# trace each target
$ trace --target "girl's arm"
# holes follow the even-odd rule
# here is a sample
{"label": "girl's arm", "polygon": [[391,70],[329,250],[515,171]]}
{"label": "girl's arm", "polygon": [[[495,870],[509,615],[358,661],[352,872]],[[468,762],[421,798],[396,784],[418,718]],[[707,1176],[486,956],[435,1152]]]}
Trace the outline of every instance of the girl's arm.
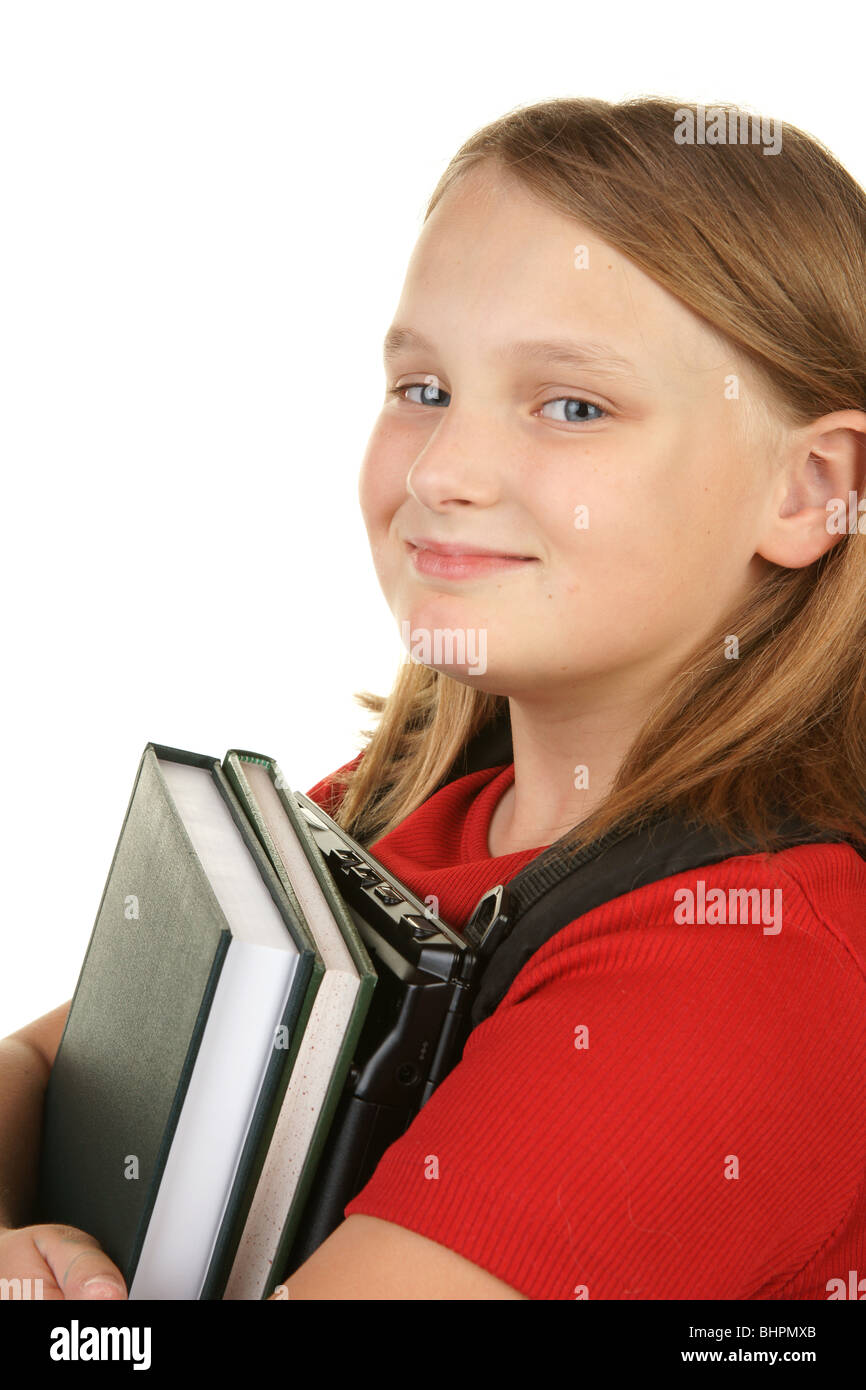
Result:
{"label": "girl's arm", "polygon": [[44,1093],[62,1034],[71,1000],[0,1041],[0,1227],[20,1226],[27,1222],[36,1196],[36,1177],[40,1143]]}
{"label": "girl's arm", "polygon": [[517,1300],[525,1297],[515,1289],[452,1250],[398,1224],[357,1213],[346,1218],[298,1270],[271,1296],[272,1300]]}
{"label": "girl's arm", "polygon": [[78,1229],[57,1224],[28,1225],[36,1193],[44,1095],[69,1009],[69,1001],[0,1041],[0,1278],[6,1281],[38,1281],[39,1297],[47,1300],[125,1298],[126,1292],[120,1272],[92,1236]]}

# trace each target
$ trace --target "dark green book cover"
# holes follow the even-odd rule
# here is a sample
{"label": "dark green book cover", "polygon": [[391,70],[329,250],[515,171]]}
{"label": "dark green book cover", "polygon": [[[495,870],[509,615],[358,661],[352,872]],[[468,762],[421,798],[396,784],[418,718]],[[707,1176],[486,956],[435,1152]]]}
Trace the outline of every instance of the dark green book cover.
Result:
{"label": "dark green book cover", "polygon": [[[131,1288],[148,1223],[232,933],[160,770],[159,757],[187,763],[210,771],[300,954],[283,1020],[293,1037],[303,1030],[297,1025],[315,992],[315,952],[307,930],[253,833],[217,759],[148,742],[143,753],[45,1097],[35,1222],[63,1222],[96,1236]],[[263,1092],[273,1091],[288,1061],[284,1051],[270,1063]]]}

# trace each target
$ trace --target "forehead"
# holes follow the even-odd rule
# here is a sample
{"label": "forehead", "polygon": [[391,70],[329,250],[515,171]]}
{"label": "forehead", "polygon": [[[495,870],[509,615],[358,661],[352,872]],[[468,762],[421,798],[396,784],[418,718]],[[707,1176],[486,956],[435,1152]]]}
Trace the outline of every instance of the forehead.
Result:
{"label": "forehead", "polygon": [[397,317],[428,336],[462,327],[493,342],[519,337],[592,336],[615,342],[620,352],[648,368],[654,363],[691,369],[723,365],[725,354],[720,338],[690,310],[586,224],[548,205],[506,170],[486,160],[458,177],[436,205],[423,227],[410,260]]}

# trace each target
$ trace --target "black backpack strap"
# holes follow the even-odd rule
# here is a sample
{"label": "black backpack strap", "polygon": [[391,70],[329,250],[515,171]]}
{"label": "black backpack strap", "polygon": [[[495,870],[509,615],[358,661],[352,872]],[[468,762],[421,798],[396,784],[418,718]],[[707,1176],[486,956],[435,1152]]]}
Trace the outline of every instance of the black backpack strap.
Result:
{"label": "black backpack strap", "polygon": [[[759,848],[748,834],[743,835],[747,845],[715,828],[671,815],[657,815],[636,830],[614,830],[596,842],[568,855],[558,848],[558,842],[544,850],[506,885],[498,885],[481,897],[462,934],[486,963],[470,1016],[472,1028],[494,1012],[524,964],[547,941],[576,918],[607,901],[664,878],[740,855],[758,852]],[[788,818],[777,825],[782,849],[808,843],[853,843],[849,838]]]}

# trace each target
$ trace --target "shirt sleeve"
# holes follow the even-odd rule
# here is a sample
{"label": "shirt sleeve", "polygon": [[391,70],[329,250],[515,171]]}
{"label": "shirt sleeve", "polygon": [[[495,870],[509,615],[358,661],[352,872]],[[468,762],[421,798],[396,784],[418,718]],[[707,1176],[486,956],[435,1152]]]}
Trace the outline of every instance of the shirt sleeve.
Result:
{"label": "shirt sleeve", "polygon": [[765,856],[741,857],[698,871],[708,888],[784,889],[783,929],[771,935],[758,922],[678,924],[673,917],[674,891],[695,884],[695,872],[662,880],[599,907],[559,932],[522,968],[496,1012],[471,1032],[462,1057],[345,1210],[398,1223],[456,1251],[532,1299],[781,1299],[850,1213],[862,1178],[862,1137],[866,1123],[866,986],[861,965],[816,914],[800,885]]}

